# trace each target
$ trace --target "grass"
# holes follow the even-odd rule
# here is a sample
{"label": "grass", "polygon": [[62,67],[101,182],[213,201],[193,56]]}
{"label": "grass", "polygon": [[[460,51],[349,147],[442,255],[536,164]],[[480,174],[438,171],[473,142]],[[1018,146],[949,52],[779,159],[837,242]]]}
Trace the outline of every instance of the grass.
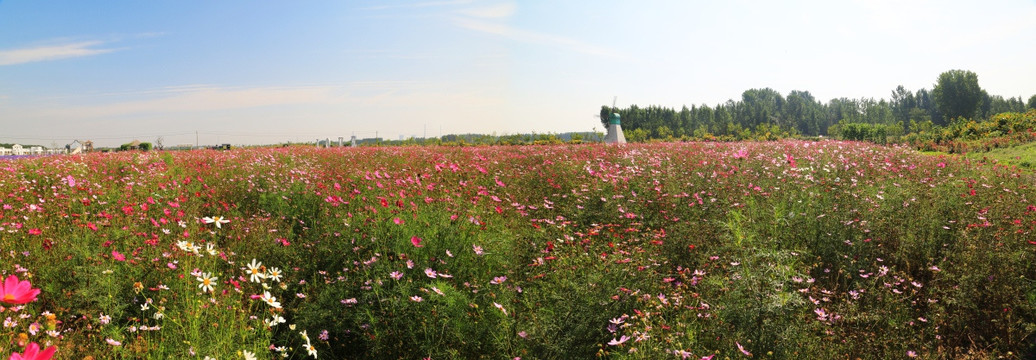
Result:
{"label": "grass", "polygon": [[966,156],[971,159],[984,160],[991,160],[1001,164],[1017,166],[1028,169],[1032,169],[1036,168],[1036,142],[1032,142],[1025,144],[1004,148],[999,148],[993,149],[987,152],[974,153],[970,153]]}

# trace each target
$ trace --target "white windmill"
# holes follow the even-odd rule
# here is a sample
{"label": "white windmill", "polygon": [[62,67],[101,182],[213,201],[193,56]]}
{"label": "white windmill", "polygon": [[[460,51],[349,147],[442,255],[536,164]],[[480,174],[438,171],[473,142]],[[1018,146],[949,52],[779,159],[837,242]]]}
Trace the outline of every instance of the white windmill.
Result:
{"label": "white windmill", "polygon": [[604,141],[609,144],[625,144],[626,140],[623,133],[620,122],[620,116],[617,112],[616,104],[617,100],[617,95],[613,100],[612,112],[610,116],[607,134]]}

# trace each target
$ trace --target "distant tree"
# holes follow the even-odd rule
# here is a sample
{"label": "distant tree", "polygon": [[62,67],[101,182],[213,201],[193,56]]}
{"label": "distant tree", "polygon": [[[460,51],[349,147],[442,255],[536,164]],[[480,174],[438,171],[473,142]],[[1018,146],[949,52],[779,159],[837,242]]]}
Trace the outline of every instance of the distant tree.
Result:
{"label": "distant tree", "polygon": [[935,102],[931,92],[923,88],[916,92],[915,99],[917,103],[917,107],[924,110],[930,120],[934,123],[942,123],[943,116],[935,105]]}
{"label": "distant tree", "polygon": [[909,121],[909,115],[911,110],[917,107],[917,102],[913,94],[905,89],[901,84],[892,93],[892,97],[891,104],[896,120],[906,125]]}
{"label": "distant tree", "polygon": [[608,106],[602,105],[600,112],[600,120],[604,128],[608,128],[610,120],[610,114],[612,113],[612,109]]}
{"label": "distant tree", "polygon": [[977,76],[974,72],[962,70],[951,70],[941,74],[933,90],[934,99],[937,107],[941,113],[945,115],[949,121],[960,117],[970,118],[975,116],[983,103],[984,93],[978,84]]}
{"label": "distant tree", "polygon": [[155,141],[154,144],[154,148],[158,150],[162,150],[164,149],[163,140],[164,140],[162,136],[158,136]]}
{"label": "distant tree", "polygon": [[1027,102],[1027,108],[1030,109],[1036,109],[1036,95],[1034,95],[1030,97]]}
{"label": "distant tree", "polygon": [[753,128],[759,124],[768,124],[775,123],[780,126],[786,124],[781,124],[780,120],[782,109],[785,101],[780,93],[770,88],[765,88],[761,89],[749,89],[742,93],[742,104],[744,105],[740,114],[747,122],[741,125]]}
{"label": "distant tree", "polygon": [[153,147],[151,143],[147,142],[141,142],[138,147],[140,150],[145,151],[150,151],[152,148]]}

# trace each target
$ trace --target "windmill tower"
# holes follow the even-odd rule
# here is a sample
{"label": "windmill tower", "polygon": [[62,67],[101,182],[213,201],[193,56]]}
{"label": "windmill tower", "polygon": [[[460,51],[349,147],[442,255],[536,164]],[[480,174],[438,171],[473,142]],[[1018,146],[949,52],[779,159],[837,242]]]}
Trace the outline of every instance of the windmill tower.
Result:
{"label": "windmill tower", "polygon": [[604,142],[610,144],[625,144],[626,142],[620,123],[620,116],[617,112],[616,104],[617,96],[613,99],[612,114],[611,112],[607,133]]}

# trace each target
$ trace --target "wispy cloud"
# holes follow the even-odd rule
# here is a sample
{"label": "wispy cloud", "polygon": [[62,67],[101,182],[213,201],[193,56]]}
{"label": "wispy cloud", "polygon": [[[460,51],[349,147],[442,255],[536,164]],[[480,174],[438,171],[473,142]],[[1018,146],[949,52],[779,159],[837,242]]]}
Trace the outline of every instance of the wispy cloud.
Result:
{"label": "wispy cloud", "polygon": [[123,116],[128,115],[200,112],[263,107],[268,106],[334,102],[337,87],[326,86],[278,87],[227,88],[202,85],[191,85],[165,88],[157,90],[147,90],[134,93],[110,94],[122,98],[141,96],[149,97],[141,100],[128,100],[105,104],[82,106],[63,107],[58,109],[40,111],[39,115],[46,117],[60,117],[82,119]]}
{"label": "wispy cloud", "polygon": [[98,48],[105,43],[101,41],[83,41],[58,45],[49,45],[23,48],[6,50],[0,50],[0,66],[46,61],[78,57],[91,56],[107,53],[117,50],[109,48]]}
{"label": "wispy cloud", "polygon": [[512,16],[516,10],[516,4],[509,2],[489,6],[481,7],[477,7],[461,10],[460,13],[467,16],[479,18],[506,18]]}
{"label": "wispy cloud", "polygon": [[517,41],[535,44],[546,45],[596,56],[604,56],[616,58],[621,56],[617,53],[607,48],[586,43],[572,38],[522,29],[499,23],[463,17],[458,17],[453,20],[456,25],[467,29],[499,36]]}
{"label": "wispy cloud", "polygon": [[473,0],[448,0],[446,1],[432,1],[413,3],[405,4],[383,5],[374,6],[359,8],[362,10],[384,10],[389,9],[412,8],[420,8],[435,7],[459,5],[468,4],[473,2]]}

